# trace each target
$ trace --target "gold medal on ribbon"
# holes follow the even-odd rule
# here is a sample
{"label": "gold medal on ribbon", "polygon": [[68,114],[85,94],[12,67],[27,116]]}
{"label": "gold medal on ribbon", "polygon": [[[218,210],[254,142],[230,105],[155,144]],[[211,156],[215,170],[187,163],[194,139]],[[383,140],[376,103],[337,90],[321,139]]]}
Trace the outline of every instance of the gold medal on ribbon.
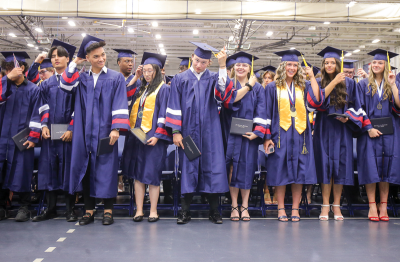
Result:
{"label": "gold medal on ribbon", "polygon": [[139,110],[138,117],[141,118],[143,117],[143,110],[141,110],[140,112]]}
{"label": "gold medal on ribbon", "polygon": [[297,112],[295,107],[293,105],[290,109],[290,113],[291,117],[295,118],[297,116]]}

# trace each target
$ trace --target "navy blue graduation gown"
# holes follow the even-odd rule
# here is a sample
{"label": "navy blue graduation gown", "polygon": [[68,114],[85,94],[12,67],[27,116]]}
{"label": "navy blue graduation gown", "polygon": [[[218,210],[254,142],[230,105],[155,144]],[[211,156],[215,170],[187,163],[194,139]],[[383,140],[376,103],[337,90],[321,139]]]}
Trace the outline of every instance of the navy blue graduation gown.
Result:
{"label": "navy blue graduation gown", "polygon": [[[227,110],[221,111],[221,114],[225,114],[224,118],[227,126],[223,127],[227,134],[226,167],[228,173],[229,173],[231,165],[233,165],[232,177],[230,186],[242,189],[251,189],[252,184],[258,161],[258,146],[263,143],[264,136],[265,136],[267,120],[266,115],[266,106],[265,91],[261,84],[257,83],[253,86],[253,91],[248,92],[240,101],[239,109],[237,111]],[[229,134],[232,118],[232,117],[252,120],[254,125],[253,128],[253,132],[259,137],[250,141],[250,140],[240,135]],[[240,83],[237,82],[236,88],[241,89]]]}
{"label": "navy blue graduation gown", "polygon": [[[380,99],[377,92],[373,97],[368,88],[368,79],[364,79],[357,84],[359,92],[360,100],[364,114],[363,131],[357,142],[357,163],[359,183],[364,184],[383,182],[387,182],[400,185],[400,110],[394,104],[394,98],[391,98],[392,102],[388,99],[381,101],[382,106],[382,110],[376,109]],[[383,117],[391,117],[393,124],[394,133],[390,135],[383,135],[377,138],[370,138],[367,130],[373,128],[369,119],[381,118]],[[400,82],[396,82],[397,87],[400,88]]]}
{"label": "navy blue graduation gown", "polygon": [[207,68],[199,81],[190,69],[175,76],[172,81],[170,94],[167,107],[166,122],[166,126],[180,131],[183,137],[190,135],[193,140],[201,152],[201,156],[191,161],[186,156],[181,148],[179,150],[179,161],[182,172],[181,187],[182,194],[195,192],[197,191],[207,193],[221,193],[229,191],[226,169],[225,160],[218,106],[218,102],[225,102],[227,107],[234,109],[233,103],[237,94],[232,90],[233,84],[229,79],[226,80],[225,87],[221,89],[218,85],[218,74],[210,72]]}
{"label": "navy blue graduation gown", "polygon": [[39,83],[41,79],[40,80],[39,71],[40,63],[38,63],[34,62],[34,64],[33,62],[28,70],[27,75],[27,79],[32,82],[32,83],[37,84]]}
{"label": "navy blue graduation gown", "polygon": [[396,82],[400,82],[400,74],[399,72],[396,76]]}
{"label": "navy blue graduation gown", "polygon": [[[275,145],[275,152],[268,155],[268,160],[266,164],[267,168],[267,174],[266,178],[268,186],[280,186],[290,184],[315,184],[317,181],[315,167],[313,146],[311,130],[311,125],[309,121],[309,115],[307,111],[306,117],[307,129],[300,135],[295,128],[295,118],[291,118],[292,124],[287,131],[280,127],[279,122],[278,101],[277,90],[275,80],[265,87],[267,110],[267,128],[265,138],[273,141]],[[304,92],[304,103],[307,108],[316,108],[322,105],[324,92],[321,90],[321,95],[320,102],[317,101],[310,86],[306,84],[306,89]],[[304,136],[306,140],[305,142],[308,154],[301,154],[303,149]],[[280,148],[278,148],[278,136],[280,128]],[[285,89],[281,92],[287,92]]]}
{"label": "navy blue graduation gown", "polygon": [[[164,168],[168,145],[172,142],[172,136],[171,129],[165,126],[166,111],[168,99],[170,91],[170,86],[164,84],[160,89],[157,95],[152,122],[152,129],[147,134],[148,138],[155,137],[159,139],[155,146],[143,145],[130,131],[127,137],[127,142],[124,147],[122,172],[129,177],[139,181],[142,183],[156,186],[160,185],[163,168]],[[142,119],[137,116],[135,127],[140,127]],[[140,90],[140,86],[136,88],[136,94],[133,96],[136,98]]]}
{"label": "navy blue graduation gown", "polygon": [[90,171],[90,196],[98,198],[111,198],[116,197],[117,193],[118,175],[118,143],[115,143],[113,152],[97,156],[99,140],[103,138],[109,137],[111,131],[116,128],[128,130],[129,126],[128,112],[125,80],[121,73],[107,68],[107,74],[102,70],[95,87],[93,77],[87,72],[79,74],[77,70],[72,67],[72,69],[68,68],[62,75],[60,86],[64,91],[74,94],[75,103],[74,110],[74,129],[72,141],[72,151],[70,179],[70,187],[69,192],[72,194],[81,189],[81,183],[88,167]]}
{"label": "navy blue graduation gown", "polygon": [[[34,106],[39,94],[39,88],[33,83],[26,80],[18,87],[12,82],[7,80],[7,75],[1,79],[0,88],[0,143],[0,183],[4,189],[9,189],[14,192],[30,192],[34,165],[34,150],[33,148],[20,152],[11,138],[24,129],[30,126],[30,121],[33,114]],[[39,143],[40,131],[40,126],[32,126],[28,140],[35,143]]]}
{"label": "navy blue graduation gown", "polygon": [[[333,178],[335,184],[350,185],[354,185],[353,150],[353,131],[359,130],[357,123],[354,119],[354,112],[358,111],[360,106],[357,89],[354,80],[346,77],[347,104],[342,108],[335,109],[335,106],[330,105],[330,100],[331,96],[326,97],[321,106],[317,108],[315,112],[316,116],[314,128],[314,138],[313,142],[318,183],[330,184],[331,178]],[[332,113],[345,114],[349,116],[349,120],[345,124],[334,118],[327,115]],[[319,86],[321,89],[321,82],[318,81]]]}
{"label": "navy blue graduation gown", "polygon": [[[38,189],[51,191],[60,189],[69,192],[72,143],[59,140],[53,140],[49,139],[42,139],[42,143],[38,171]],[[73,131],[73,122],[72,118],[73,114],[74,99],[73,95],[65,92],[61,89],[56,75],[54,75],[40,84],[40,95],[35,106],[35,112],[38,112],[32,120],[42,126],[47,126],[51,132],[51,125],[56,124],[69,124],[68,130]]]}

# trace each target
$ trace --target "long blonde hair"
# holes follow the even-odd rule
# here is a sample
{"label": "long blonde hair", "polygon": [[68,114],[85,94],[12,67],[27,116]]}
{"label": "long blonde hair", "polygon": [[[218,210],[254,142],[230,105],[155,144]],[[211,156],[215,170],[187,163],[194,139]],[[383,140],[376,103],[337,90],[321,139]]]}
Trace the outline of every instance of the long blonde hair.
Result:
{"label": "long blonde hair", "polygon": [[[287,62],[285,62],[287,61],[281,62],[276,71],[275,81],[277,87],[285,87],[286,85],[286,69]],[[299,62],[298,64],[298,68],[296,73],[293,78],[295,86],[299,86],[303,91],[305,88],[305,81],[303,75],[303,70]]]}
{"label": "long blonde hair", "polygon": [[[390,84],[389,83],[388,79],[389,69],[388,64],[385,60],[385,65],[383,75],[384,82],[383,91],[383,100],[385,100],[389,98],[390,102],[392,99],[392,89]],[[372,70],[372,62],[369,69],[371,73],[369,74],[368,81],[369,81],[368,86],[368,94],[370,91],[373,97],[376,93],[378,88],[375,82],[376,76],[376,75]]]}
{"label": "long blonde hair", "polygon": [[[236,63],[235,63],[231,70],[231,73],[230,78],[233,79],[234,79],[234,87],[236,90],[237,77],[236,79],[235,68]],[[250,71],[247,75],[247,79],[249,80],[251,75],[251,68]]]}

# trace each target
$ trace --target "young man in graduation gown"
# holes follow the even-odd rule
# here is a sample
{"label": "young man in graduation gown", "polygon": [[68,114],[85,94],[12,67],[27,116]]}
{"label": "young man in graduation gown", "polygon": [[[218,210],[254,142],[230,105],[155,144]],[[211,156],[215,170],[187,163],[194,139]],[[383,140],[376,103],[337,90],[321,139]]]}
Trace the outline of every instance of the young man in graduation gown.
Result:
{"label": "young man in graduation gown", "polygon": [[[77,54],[77,58],[73,61],[62,75],[60,85],[63,90],[74,95],[75,100],[74,115],[74,128],[72,140],[72,148],[70,190],[71,194],[77,191],[83,190],[86,213],[80,221],[80,225],[85,225],[94,221],[93,210],[95,206],[95,198],[101,198],[104,202],[104,208],[103,225],[109,225],[114,222],[112,212],[114,199],[117,195],[118,173],[118,145],[113,145],[118,141],[120,129],[129,130],[129,118],[126,91],[126,82],[122,74],[110,69],[105,66],[106,56],[104,49],[105,43],[102,39],[87,35],[84,39]],[[113,152],[98,155],[100,139],[110,138],[109,144],[113,146]],[[90,71],[79,74],[75,66],[86,60],[90,62],[91,66]]]}
{"label": "young man in graduation gown", "polygon": [[190,63],[190,59],[192,58],[188,57],[177,57],[182,60],[181,61],[179,67],[179,73],[181,73],[189,69],[191,61]]}
{"label": "young man in graduation gown", "polygon": [[[0,188],[0,220],[6,218],[5,206],[9,195],[9,191],[19,194],[20,202],[20,206],[15,221],[22,222],[26,221],[30,219],[30,213],[28,209],[31,201],[31,183],[34,165],[34,151],[33,147],[38,143],[40,135],[40,125],[30,125],[30,121],[33,113],[34,106],[39,94],[39,88],[33,83],[28,81],[25,76],[28,66],[24,59],[29,58],[27,52],[1,52],[5,58],[2,62],[2,67],[6,74],[1,80],[0,87]],[[21,152],[11,138],[27,128],[31,127],[28,139],[24,144],[27,148]]]}
{"label": "young man in graduation gown", "polygon": [[[40,215],[33,217],[33,222],[40,222],[52,218],[56,213],[57,196],[60,190],[64,194],[66,206],[66,218],[68,222],[72,222],[77,221],[77,217],[73,210],[75,196],[69,194],[70,170],[71,158],[73,123],[73,115],[74,99],[73,95],[65,92],[60,88],[60,84],[62,73],[66,70],[68,63],[75,53],[76,47],[58,40],[54,40],[48,55],[55,69],[55,74],[47,80],[43,81],[40,86],[40,96],[35,105],[35,114],[31,121],[35,125],[41,125],[43,141],[42,139],[41,153],[39,158],[38,179],[38,190],[46,190],[47,203],[47,207]],[[65,131],[56,138],[52,127],[56,128],[60,125],[64,125]]]}
{"label": "young man in graduation gown", "polygon": [[[218,102],[224,102],[232,108],[237,93],[232,91],[233,84],[226,75],[226,54],[224,49],[217,55],[220,68],[220,74],[212,73],[207,69],[212,53],[219,51],[207,44],[191,42],[198,47],[192,56],[193,63],[189,70],[176,75],[173,79],[171,85],[171,91],[167,105],[166,126],[172,128],[174,144],[180,147],[179,152],[180,158],[179,163],[182,171],[181,186],[181,193],[185,196],[181,199],[182,209],[179,214],[177,224],[186,224],[191,220],[190,207],[194,192],[207,193],[210,206],[210,220],[214,223],[223,223],[218,210],[218,193],[226,193],[229,189],[224,159],[224,151],[221,130],[221,125],[219,119]],[[182,139],[187,136],[191,137],[201,153],[199,157],[190,161],[184,153]]]}

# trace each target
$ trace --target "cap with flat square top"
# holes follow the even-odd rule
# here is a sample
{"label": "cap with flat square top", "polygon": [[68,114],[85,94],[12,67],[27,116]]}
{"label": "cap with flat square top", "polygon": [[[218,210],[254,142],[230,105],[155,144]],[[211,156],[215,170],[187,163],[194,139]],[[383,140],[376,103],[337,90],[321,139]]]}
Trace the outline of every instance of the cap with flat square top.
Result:
{"label": "cap with flat square top", "polygon": [[251,65],[252,63],[252,58],[253,60],[254,61],[259,59],[259,58],[248,53],[241,51],[235,54],[230,56],[230,58],[235,60],[235,63],[245,63]]}
{"label": "cap with flat square top", "polygon": [[229,67],[235,64],[236,63],[235,59],[232,58],[232,56],[228,56],[230,57],[227,57],[226,64],[227,67]]}
{"label": "cap with flat square top", "polygon": [[398,56],[398,54],[393,52],[381,49],[376,49],[368,53],[368,55],[374,56],[373,60],[382,60],[387,62],[388,61],[388,57],[387,59],[388,55],[390,60],[392,58]]}
{"label": "cap with flat square top", "polygon": [[129,49],[112,49],[118,53],[118,58],[126,57],[131,58],[133,58],[133,55],[137,55],[138,54],[133,51]]}
{"label": "cap with flat square top", "polygon": [[40,65],[40,69],[44,69],[46,68],[53,67],[51,60],[52,59],[47,58],[43,60]]}
{"label": "cap with flat square top", "polygon": [[144,52],[141,63],[141,65],[153,64],[158,65],[160,69],[164,68],[167,56],[166,55],[156,54],[157,53]]}
{"label": "cap with flat square top", "polygon": [[[52,43],[51,47],[57,46],[61,46],[62,47],[66,50],[69,55],[69,58],[71,62],[74,54],[75,54],[76,48],[76,47],[70,44],[60,41],[56,39],[54,39]],[[50,58],[51,56],[53,54],[50,54]]]}
{"label": "cap with flat square top", "polygon": [[86,49],[91,45],[105,40],[89,35],[86,35],[83,40],[80,46],[79,50],[77,54],[77,58],[78,57],[85,59],[87,54],[86,51]]}
{"label": "cap with flat square top", "polygon": [[[317,75],[320,70],[321,69],[317,67],[312,65],[313,64],[307,63],[307,65],[311,68],[312,68],[314,75],[314,76]],[[303,67],[305,67],[304,60],[301,65]]]}
{"label": "cap with flat square top", "polygon": [[198,46],[197,47],[194,52],[194,54],[200,58],[205,59],[210,59],[214,51],[214,53],[220,52],[219,51],[219,50],[205,43],[193,42],[189,42],[192,44],[196,46]]}
{"label": "cap with flat square top", "polygon": [[343,68],[352,69],[354,68],[354,63],[359,61],[357,60],[344,59],[343,64]]}
{"label": "cap with flat square top", "polygon": [[180,65],[178,66],[187,66],[189,65],[189,61],[190,57],[178,57],[178,59],[181,59]]}
{"label": "cap with flat square top", "polygon": [[328,46],[325,48],[316,55],[323,57],[324,59],[329,58],[335,58],[339,60],[341,59],[342,53],[343,51],[343,55],[347,54],[348,52],[332,47]]}
{"label": "cap with flat square top", "polygon": [[8,62],[13,62],[14,60],[14,56],[16,57],[17,61],[24,62],[25,62],[25,59],[30,59],[29,55],[24,51],[5,51],[0,53],[5,57],[5,61]]}
{"label": "cap with flat square top", "polygon": [[298,51],[294,49],[292,50],[287,50],[283,51],[275,52],[275,54],[282,57],[281,60],[281,62],[298,62],[298,56],[301,56],[301,53]]}
{"label": "cap with flat square top", "polygon": [[257,70],[254,71],[255,73],[261,71],[269,71],[275,73],[277,68],[273,66],[269,65],[267,66],[266,66]]}

